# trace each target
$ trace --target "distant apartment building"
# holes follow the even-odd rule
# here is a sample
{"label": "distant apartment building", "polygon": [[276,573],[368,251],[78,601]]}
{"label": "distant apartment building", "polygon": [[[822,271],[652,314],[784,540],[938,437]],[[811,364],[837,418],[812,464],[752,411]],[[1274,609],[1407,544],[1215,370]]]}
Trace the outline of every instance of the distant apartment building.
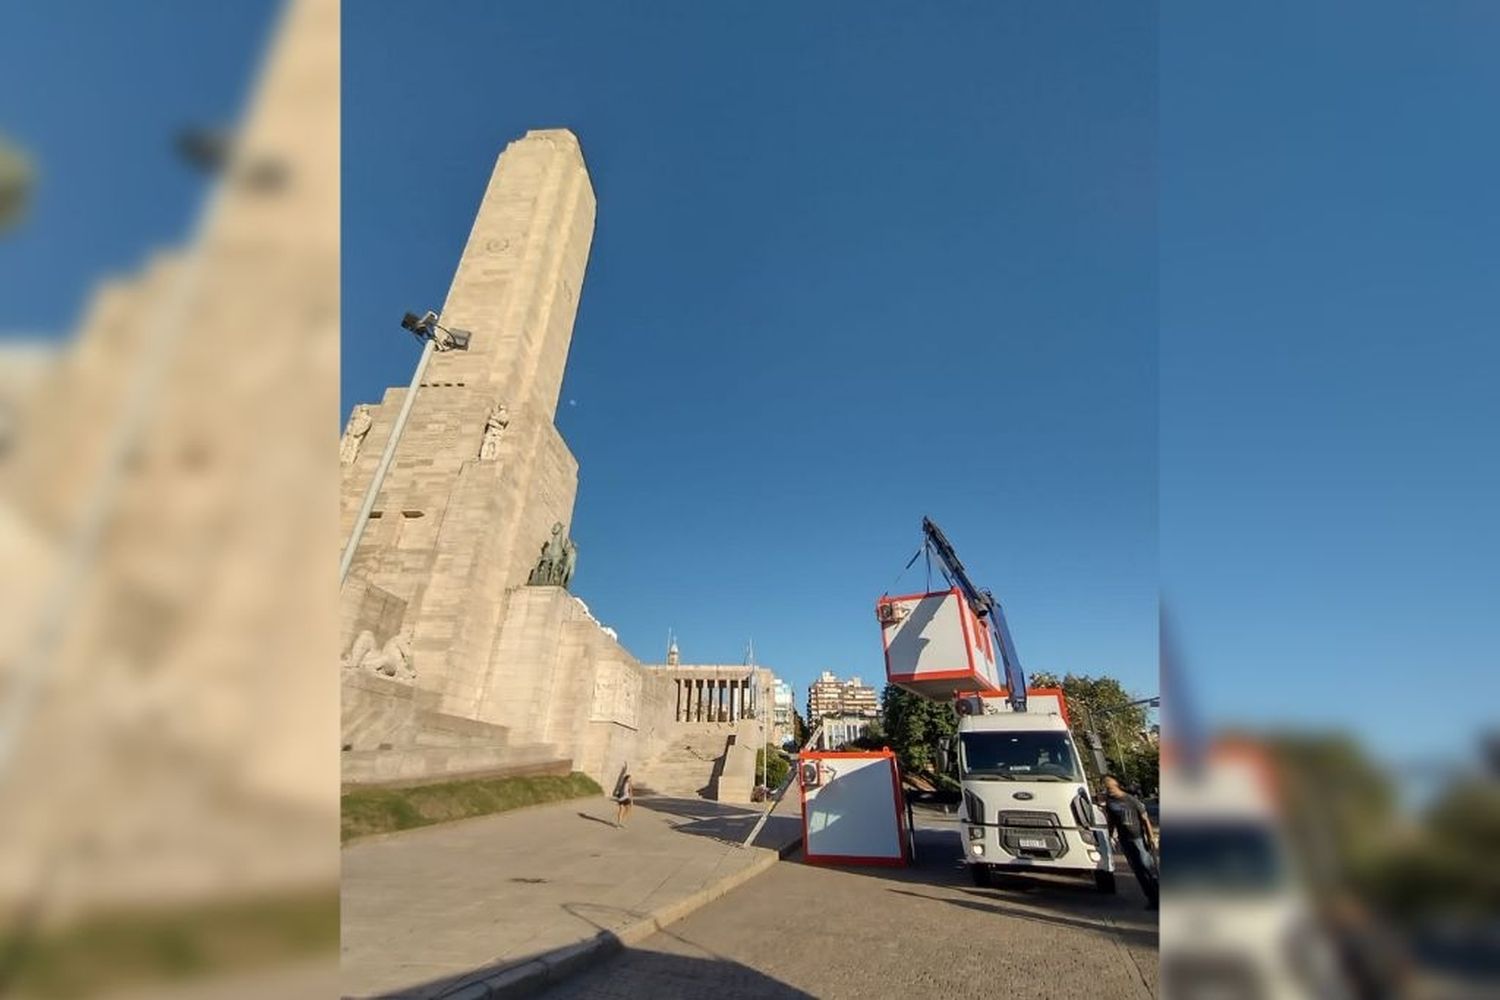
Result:
{"label": "distant apartment building", "polygon": [[773,736],[775,743],[779,746],[795,740],[794,708],[795,704],[793,688],[786,682],[777,678],[774,685],[773,696]]}
{"label": "distant apartment building", "polygon": [[878,717],[880,708],[878,694],[875,688],[864,684],[858,676],[845,680],[838,679],[831,671],[824,671],[809,689],[808,702],[808,721],[811,726],[819,720],[829,716],[849,717],[872,720]]}

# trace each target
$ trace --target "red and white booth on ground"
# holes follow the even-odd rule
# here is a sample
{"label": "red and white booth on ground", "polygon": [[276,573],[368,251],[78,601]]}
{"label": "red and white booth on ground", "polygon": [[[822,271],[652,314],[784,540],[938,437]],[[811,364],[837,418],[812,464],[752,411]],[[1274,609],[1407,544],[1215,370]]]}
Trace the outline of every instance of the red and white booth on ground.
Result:
{"label": "red and white booth on ground", "polygon": [[898,764],[894,752],[888,750],[863,752],[805,752],[800,755],[798,776],[803,822],[804,857],[807,862],[822,864],[905,865],[911,861],[906,804],[902,790]]}
{"label": "red and white booth on ground", "polygon": [[988,696],[998,696],[1002,686],[994,642],[989,626],[974,614],[958,589],[882,598],[877,602],[877,617],[881,625],[888,682],[939,702],[950,698],[957,692],[973,692]]}

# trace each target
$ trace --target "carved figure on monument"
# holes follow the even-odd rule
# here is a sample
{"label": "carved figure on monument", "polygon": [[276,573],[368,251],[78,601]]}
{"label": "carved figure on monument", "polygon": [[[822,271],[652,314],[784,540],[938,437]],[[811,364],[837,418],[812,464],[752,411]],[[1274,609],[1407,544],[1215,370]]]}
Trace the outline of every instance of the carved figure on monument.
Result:
{"label": "carved figure on monument", "polygon": [[354,407],[342,438],[340,449],[340,459],[341,465],[351,464],[355,461],[363,441],[371,428],[373,422],[369,412],[369,405],[359,404]]}
{"label": "carved figure on monument", "polygon": [[369,630],[362,631],[343,660],[343,667],[363,669],[379,675],[407,681],[415,680],[416,674],[412,662],[412,648],[413,630],[409,628],[389,639],[383,647],[378,647],[373,633]]}
{"label": "carved figure on monument", "polygon": [[551,538],[543,544],[540,559],[528,578],[528,585],[545,586],[555,585],[557,567],[562,555],[562,545],[560,538],[563,527],[559,521],[552,526]]}
{"label": "carved figure on monument", "polygon": [[374,637],[373,632],[367,629],[360,632],[348,652],[341,659],[342,667],[347,668],[358,668],[369,654],[378,650],[378,645]]}
{"label": "carved figure on monument", "polygon": [[557,577],[558,585],[567,588],[570,583],[576,563],[577,549],[576,545],[569,537],[562,542],[562,552],[557,571]]}
{"label": "carved figure on monument", "polygon": [[501,435],[508,425],[509,421],[508,409],[503,403],[498,403],[488,412],[478,459],[485,461],[492,461],[497,458],[499,442]]}
{"label": "carved figure on monument", "polygon": [[570,538],[563,535],[563,525],[559,522],[553,525],[551,539],[543,545],[540,559],[528,578],[528,586],[558,586],[566,588],[570,583],[576,563],[577,548]]}

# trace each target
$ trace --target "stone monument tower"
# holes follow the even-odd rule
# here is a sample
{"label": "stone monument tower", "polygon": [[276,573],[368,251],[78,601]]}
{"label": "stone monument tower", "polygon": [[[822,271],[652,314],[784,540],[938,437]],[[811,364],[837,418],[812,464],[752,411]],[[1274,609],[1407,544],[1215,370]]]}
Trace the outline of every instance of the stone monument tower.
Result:
{"label": "stone monument tower", "polygon": [[[577,487],[577,463],[553,423],[594,226],[595,200],[578,141],[569,130],[531,131],[507,146],[495,165],[440,316],[442,326],[471,331],[469,348],[433,356],[343,591],[341,624],[345,651],[365,633],[380,648],[405,635],[417,688],[438,695],[440,712],[473,719],[479,712],[495,637],[511,589],[526,584],[558,524],[565,544]],[[392,388],[380,403],[356,414],[345,437],[341,528],[346,538],[407,389]]]}

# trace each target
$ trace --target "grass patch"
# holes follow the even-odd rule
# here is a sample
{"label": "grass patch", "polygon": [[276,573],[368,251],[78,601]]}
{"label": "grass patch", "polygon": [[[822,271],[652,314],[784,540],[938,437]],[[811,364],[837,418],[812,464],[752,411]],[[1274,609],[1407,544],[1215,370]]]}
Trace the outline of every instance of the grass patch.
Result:
{"label": "grass patch", "polygon": [[341,833],[343,841],[376,833],[404,830],[459,819],[501,812],[525,806],[601,794],[601,787],[587,775],[575,771],[568,775],[544,775],[455,781],[406,788],[384,789],[356,789],[343,793],[341,800]]}
{"label": "grass patch", "polygon": [[0,937],[0,994],[15,992],[38,997],[71,997],[144,984],[187,981],[200,976],[263,967],[337,950],[340,934],[339,891],[334,887],[291,895],[227,901],[168,909],[104,913],[55,931],[36,933],[29,927],[8,927]]}

